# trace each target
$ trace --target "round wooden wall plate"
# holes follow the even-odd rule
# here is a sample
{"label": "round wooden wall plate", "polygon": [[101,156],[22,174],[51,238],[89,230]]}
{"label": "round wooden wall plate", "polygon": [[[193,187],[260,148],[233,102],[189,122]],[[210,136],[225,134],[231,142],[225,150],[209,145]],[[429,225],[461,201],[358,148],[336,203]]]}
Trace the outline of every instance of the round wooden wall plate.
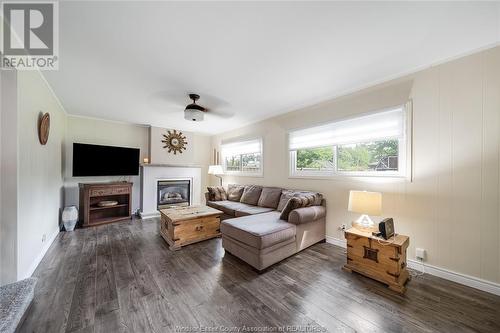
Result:
{"label": "round wooden wall plate", "polygon": [[39,121],[38,132],[40,144],[45,145],[47,142],[49,137],[50,127],[50,117],[49,113],[44,113],[41,117]]}

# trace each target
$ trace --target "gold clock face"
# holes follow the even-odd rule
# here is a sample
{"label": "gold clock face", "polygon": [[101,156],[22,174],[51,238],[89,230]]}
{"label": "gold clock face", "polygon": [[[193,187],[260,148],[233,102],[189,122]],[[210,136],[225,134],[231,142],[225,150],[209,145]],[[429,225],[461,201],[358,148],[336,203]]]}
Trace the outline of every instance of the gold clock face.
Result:
{"label": "gold clock face", "polygon": [[164,140],[161,141],[165,144],[163,148],[167,149],[169,153],[174,152],[172,153],[177,154],[177,152],[182,153],[186,148],[187,143],[186,138],[181,131],[177,132],[176,130],[170,131],[170,130],[166,133],[168,134],[163,134]]}

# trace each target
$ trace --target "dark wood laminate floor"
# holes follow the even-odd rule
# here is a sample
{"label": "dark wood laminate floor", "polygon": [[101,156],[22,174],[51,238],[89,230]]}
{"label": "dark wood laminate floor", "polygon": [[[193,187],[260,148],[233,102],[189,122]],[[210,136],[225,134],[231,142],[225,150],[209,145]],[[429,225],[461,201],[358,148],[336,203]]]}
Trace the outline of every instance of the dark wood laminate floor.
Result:
{"label": "dark wood laminate floor", "polygon": [[182,327],[221,327],[229,330],[234,327],[268,327],[317,328],[323,327],[332,332],[500,332],[500,297],[495,296],[427,275],[410,280],[406,295],[402,296],[390,291],[381,284],[359,275],[346,273],[340,269],[345,260],[343,249],[326,243],[316,245],[274,266],[261,276],[232,255],[224,255],[220,238],[188,246],[177,252],[171,252],[158,234],[158,220],[144,221],[137,220],[60,234],[33,275],[39,278],[34,303],[20,332],[182,332]]}

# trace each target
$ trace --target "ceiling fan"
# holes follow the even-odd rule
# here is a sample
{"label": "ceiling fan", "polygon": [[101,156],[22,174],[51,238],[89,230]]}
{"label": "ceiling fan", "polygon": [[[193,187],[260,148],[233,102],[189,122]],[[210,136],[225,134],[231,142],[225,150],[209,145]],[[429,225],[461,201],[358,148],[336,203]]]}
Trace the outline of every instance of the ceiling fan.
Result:
{"label": "ceiling fan", "polygon": [[[203,106],[196,103],[200,99],[200,95],[184,91],[174,90],[168,90],[164,91],[158,91],[150,96],[150,105],[161,112],[177,113],[184,108],[184,119],[195,122],[199,122],[205,119],[219,118],[226,119],[233,117],[235,115],[234,111],[230,109],[230,104],[226,101],[217,97],[206,94],[203,94]],[[192,100],[191,103],[186,106],[186,95]]]}
{"label": "ceiling fan", "polygon": [[189,98],[194,102],[185,107],[184,113],[184,117],[186,120],[195,121],[203,121],[205,113],[209,110],[200,105],[196,104],[196,102],[200,97],[199,95],[195,94],[189,94]]}

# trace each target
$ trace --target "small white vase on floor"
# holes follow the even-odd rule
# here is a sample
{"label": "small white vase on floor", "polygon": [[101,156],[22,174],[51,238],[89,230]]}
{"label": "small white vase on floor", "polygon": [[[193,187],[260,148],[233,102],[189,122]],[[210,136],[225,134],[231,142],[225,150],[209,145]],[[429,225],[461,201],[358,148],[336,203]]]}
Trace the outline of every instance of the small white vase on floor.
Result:
{"label": "small white vase on floor", "polygon": [[69,206],[64,208],[62,215],[62,221],[64,225],[66,231],[73,231],[78,221],[78,209],[73,205],[74,206]]}

